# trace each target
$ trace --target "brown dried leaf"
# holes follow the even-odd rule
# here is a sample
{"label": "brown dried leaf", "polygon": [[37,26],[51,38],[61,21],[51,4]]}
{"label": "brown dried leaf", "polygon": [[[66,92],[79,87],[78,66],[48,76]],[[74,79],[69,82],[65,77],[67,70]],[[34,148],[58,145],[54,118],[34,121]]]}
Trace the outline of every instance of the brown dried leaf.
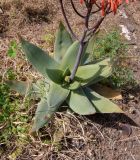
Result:
{"label": "brown dried leaf", "polygon": [[122,100],[122,97],[121,92],[117,90],[113,90],[112,88],[105,86],[101,85],[97,85],[95,86],[94,86],[93,90],[94,90],[101,95],[109,99],[116,100]]}

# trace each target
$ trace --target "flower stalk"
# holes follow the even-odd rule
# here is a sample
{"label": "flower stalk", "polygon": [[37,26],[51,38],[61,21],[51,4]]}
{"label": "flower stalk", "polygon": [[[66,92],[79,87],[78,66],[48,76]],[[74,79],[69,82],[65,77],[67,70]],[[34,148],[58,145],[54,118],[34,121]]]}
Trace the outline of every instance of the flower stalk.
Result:
{"label": "flower stalk", "polygon": [[[81,14],[77,9],[73,1],[74,0],[70,0],[72,7],[74,11],[79,17],[84,19],[84,23],[85,27],[80,40],[79,39],[75,33],[74,33],[67,17],[66,14],[64,7],[63,0],[59,0],[60,2],[61,10],[70,33],[74,39],[78,40],[80,45],[79,44],[79,49],[77,55],[76,61],[70,76],[70,80],[71,82],[73,81],[77,70],[80,63],[84,48],[85,45],[98,29],[105,18],[106,16],[107,15],[112,12],[115,14],[116,14],[117,8],[121,5],[122,1],[120,0],[99,0],[101,1],[93,0],[81,0],[79,1],[82,6],[84,3],[87,11],[86,15]],[[94,23],[93,27],[89,28],[89,21],[91,17],[92,16],[101,11],[101,17]],[[93,4],[97,9],[93,11],[92,11],[93,9]],[[126,4],[127,3],[130,1],[126,0]]]}

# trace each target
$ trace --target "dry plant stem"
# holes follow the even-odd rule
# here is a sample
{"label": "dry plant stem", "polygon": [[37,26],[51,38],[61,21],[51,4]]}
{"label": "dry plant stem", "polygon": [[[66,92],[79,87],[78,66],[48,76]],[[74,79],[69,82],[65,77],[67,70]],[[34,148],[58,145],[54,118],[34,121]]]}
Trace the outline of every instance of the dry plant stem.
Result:
{"label": "dry plant stem", "polygon": [[[71,4],[74,10],[77,14],[79,16],[85,19],[85,27],[83,35],[81,39],[82,40],[79,40],[80,45],[79,48],[77,55],[76,61],[71,74],[70,77],[70,81],[72,82],[74,78],[77,71],[78,67],[80,63],[84,48],[86,41],[87,43],[92,35],[93,37],[93,35],[97,30],[101,24],[105,17],[105,16],[100,18],[95,24],[92,28],[89,28],[89,20],[91,15],[95,13],[92,13],[92,9],[93,5],[91,2],[91,0],[87,1],[87,0],[84,1],[87,9],[87,13],[85,17],[79,13],[75,7],[74,2],[73,4],[73,0],[71,0]],[[68,19],[67,18],[64,8],[63,4],[63,0],[59,0],[60,2],[62,13],[63,15],[69,30],[73,38],[78,40],[77,36],[74,33],[71,27]],[[106,6],[106,14],[108,14],[109,9],[110,11],[110,6]],[[99,8],[99,12],[101,8],[98,4],[94,4]]]}
{"label": "dry plant stem", "polygon": [[86,9],[88,9],[87,14],[85,18],[85,26],[88,30],[89,24],[89,19],[91,14],[92,8],[93,5],[91,5]]}
{"label": "dry plant stem", "polygon": [[77,15],[78,15],[82,18],[85,18],[85,16],[84,16],[80,13],[78,12],[74,4],[73,0],[69,0],[71,1],[71,6],[72,4],[73,9]]}
{"label": "dry plant stem", "polygon": [[70,76],[70,81],[73,81],[74,78],[77,70],[80,63],[81,59],[85,44],[84,42],[87,32],[87,30],[85,30],[82,38],[80,42],[80,46],[78,52],[76,60],[74,67]]}
{"label": "dry plant stem", "polygon": [[104,12],[106,12],[105,16],[100,18],[95,24],[93,27],[88,30],[89,32],[87,35],[88,39],[87,37],[87,42],[97,30],[105,18],[108,13],[109,15],[110,6],[111,5],[107,6],[106,7],[106,11]]}
{"label": "dry plant stem", "polygon": [[87,9],[87,14],[85,18],[85,28],[86,28],[80,41],[80,45],[77,56],[76,61],[74,67],[70,76],[70,81],[73,81],[74,78],[77,70],[80,63],[84,48],[85,44],[84,42],[85,40],[89,25],[89,20],[92,9],[92,5],[89,5]]}
{"label": "dry plant stem", "polygon": [[100,8],[98,9],[97,10],[92,12],[91,14],[94,14],[100,11],[102,9]]}
{"label": "dry plant stem", "polygon": [[95,4],[100,10],[101,8],[101,6],[95,2]]}
{"label": "dry plant stem", "polygon": [[61,7],[62,13],[64,17],[66,23],[70,33],[71,33],[71,34],[73,38],[78,40],[77,36],[75,35],[71,27],[66,15],[65,12],[63,4],[63,0],[59,0]]}
{"label": "dry plant stem", "polygon": [[90,38],[97,30],[103,21],[105,17],[101,17],[96,23],[97,24],[93,25],[95,26],[88,30],[90,32],[87,34],[87,38],[89,36],[88,40],[89,38],[90,40]]}

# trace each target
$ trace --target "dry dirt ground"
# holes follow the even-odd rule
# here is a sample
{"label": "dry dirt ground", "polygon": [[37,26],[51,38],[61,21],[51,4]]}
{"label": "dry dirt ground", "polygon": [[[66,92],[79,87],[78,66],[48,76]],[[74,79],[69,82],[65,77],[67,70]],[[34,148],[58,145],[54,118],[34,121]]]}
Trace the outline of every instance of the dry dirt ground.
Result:
{"label": "dry dirt ground", "polygon": [[[3,148],[3,152],[0,156],[0,160],[11,160],[10,155],[18,148],[22,148],[21,153],[14,159],[19,160],[140,160],[140,131],[134,122],[140,125],[140,88],[138,87],[132,90],[124,91],[124,99],[118,102],[129,117],[133,119],[133,121],[126,116],[113,114],[114,115],[97,115],[85,117],[81,116],[58,112],[48,127],[42,129],[38,136],[34,138],[29,135],[29,141],[24,144],[19,144],[12,139],[11,144],[7,147]],[[17,32],[29,40],[45,49],[49,46],[49,51],[53,52],[52,42],[46,43],[44,36],[48,34],[54,34],[59,23],[58,22],[63,19],[58,1],[32,0],[1,0],[0,3],[0,73],[4,76],[6,70],[11,67],[15,70],[18,76],[17,79],[22,79],[26,80],[31,79],[37,79],[39,75],[37,74],[23,58],[20,53],[17,56],[14,60],[6,56],[10,41],[17,38]],[[103,23],[102,27],[108,32],[112,30],[115,27],[119,29],[122,34],[122,28],[126,27],[129,32],[127,36],[132,40],[127,40],[131,47],[128,54],[134,58],[130,64],[135,74],[135,78],[140,82],[140,2],[138,0],[128,6],[124,6],[119,9],[117,15],[110,14]],[[77,19],[75,14],[72,13],[68,2],[66,3],[68,15],[70,18],[74,29],[78,34],[82,26],[82,21]],[[122,125],[123,123],[132,127],[132,133],[128,136],[127,132],[128,128]]]}

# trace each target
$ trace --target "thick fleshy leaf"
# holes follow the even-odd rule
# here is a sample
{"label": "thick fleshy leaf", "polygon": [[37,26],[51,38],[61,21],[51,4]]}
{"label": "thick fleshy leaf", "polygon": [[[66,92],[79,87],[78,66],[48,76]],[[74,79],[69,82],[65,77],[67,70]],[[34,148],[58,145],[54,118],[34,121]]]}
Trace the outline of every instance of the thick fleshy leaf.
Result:
{"label": "thick fleshy leaf", "polygon": [[56,34],[56,38],[54,46],[54,56],[56,61],[60,62],[65,54],[70,45],[72,45],[73,41],[68,31],[67,31],[62,23],[60,23],[59,28]]}
{"label": "thick fleshy leaf", "polygon": [[84,88],[84,90],[87,96],[93,104],[95,106],[96,110],[96,112],[101,113],[123,113],[123,111],[115,104],[108,99],[100,95],[94,91],[88,88]]}
{"label": "thick fleshy leaf", "polygon": [[63,75],[64,79],[66,76],[70,76],[71,73],[68,67],[64,70]]}
{"label": "thick fleshy leaf", "polygon": [[84,56],[82,60],[82,64],[85,64],[83,65],[88,64],[92,62],[94,57],[93,54],[94,50],[94,46],[95,40],[96,40],[98,36],[99,30],[95,33],[94,34],[87,43],[87,45]]}
{"label": "thick fleshy leaf", "polygon": [[102,61],[98,62],[99,66],[105,66],[103,67],[102,67],[102,71],[100,73],[91,83],[92,84],[96,83],[104,79],[109,77],[112,73],[112,67],[110,63],[110,58],[108,58]]}
{"label": "thick fleshy leaf", "polygon": [[47,102],[47,99],[44,98],[43,97],[37,107],[37,109],[35,114],[34,123],[32,128],[32,132],[33,132],[37,131],[41,128],[46,124],[47,124],[55,112],[57,111],[58,107],[59,106],[56,106],[50,107]]}
{"label": "thick fleshy leaf", "polygon": [[95,41],[94,35],[89,41],[88,43],[87,41],[87,46],[85,52],[85,54],[82,60],[82,64],[85,64],[83,65],[90,63],[92,61],[93,55],[93,51],[94,39]]}
{"label": "thick fleshy leaf", "polygon": [[75,81],[72,83],[71,82],[68,88],[70,90],[74,90],[78,89],[81,85],[79,82]]}
{"label": "thick fleshy leaf", "polygon": [[99,75],[100,71],[100,66],[97,64],[94,64],[90,65],[80,66],[77,71],[75,79],[81,83],[81,85],[84,85],[90,82],[98,75]]}
{"label": "thick fleshy leaf", "polygon": [[46,69],[47,74],[50,80],[51,80],[55,83],[60,84],[62,84],[63,80],[63,71],[62,71],[58,69]]}
{"label": "thick fleshy leaf", "polygon": [[32,96],[31,97],[31,98],[36,99],[41,98],[42,95],[45,95],[46,91],[47,93],[47,89],[49,85],[49,84],[39,80],[35,83],[27,82],[28,81],[24,81],[8,80],[10,81],[6,81],[6,83],[10,88],[10,89],[15,91],[19,93],[19,94],[23,96],[28,95]]}
{"label": "thick fleshy leaf", "polygon": [[71,109],[75,112],[81,115],[90,115],[96,113],[96,111],[94,107],[87,97],[85,93],[81,87],[76,90],[72,91],[71,92],[71,93],[67,100],[66,101]]}
{"label": "thick fleshy leaf", "polygon": [[62,104],[66,99],[69,94],[70,91],[67,89],[63,88],[59,85],[55,83],[51,83],[48,95],[48,105],[52,107],[54,106],[58,106]]}
{"label": "thick fleshy leaf", "polygon": [[15,91],[19,93],[21,95],[26,95],[29,90],[29,89],[31,85],[29,82],[18,81],[14,80],[8,80],[7,82],[6,80],[6,84],[10,87],[10,89]]}
{"label": "thick fleshy leaf", "polygon": [[105,78],[111,74],[111,67],[108,62],[108,65],[107,63],[108,59],[106,59],[97,63],[88,65],[82,66],[79,67],[76,74],[76,78],[74,78],[82,84],[80,85],[88,85],[92,83],[96,83],[94,82],[99,81],[104,78]]}
{"label": "thick fleshy leaf", "polygon": [[68,67],[70,70],[72,69],[75,63],[77,55],[79,48],[79,42],[77,41],[75,41],[68,49],[62,60],[61,68],[64,70],[65,69]]}
{"label": "thick fleshy leaf", "polygon": [[81,85],[78,81],[74,81],[73,83],[67,84],[63,84],[62,86],[67,89],[70,90],[74,90],[78,89]]}
{"label": "thick fleshy leaf", "polygon": [[27,58],[31,63],[43,76],[47,76],[46,71],[47,68],[52,68],[52,69],[56,68],[55,69],[59,67],[59,65],[53,58],[48,55],[49,54],[45,52],[41,49],[34,45],[35,44],[30,43],[22,38],[20,38],[21,45],[24,52],[27,57]]}

